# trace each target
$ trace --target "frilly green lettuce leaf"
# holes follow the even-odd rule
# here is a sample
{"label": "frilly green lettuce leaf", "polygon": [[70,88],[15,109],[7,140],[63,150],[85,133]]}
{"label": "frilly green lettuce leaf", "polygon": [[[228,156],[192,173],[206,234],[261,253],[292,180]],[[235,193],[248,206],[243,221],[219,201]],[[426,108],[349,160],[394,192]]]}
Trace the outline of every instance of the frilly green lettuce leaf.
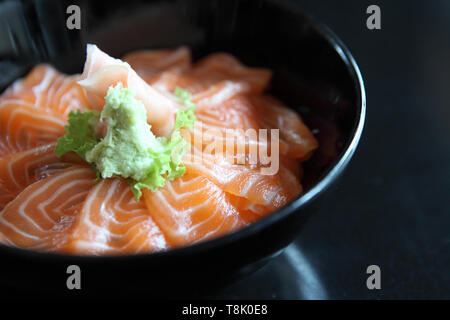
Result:
{"label": "frilly green lettuce leaf", "polygon": [[71,111],[69,115],[69,125],[65,126],[66,134],[58,139],[55,151],[59,157],[68,152],[73,151],[83,158],[85,158],[85,154],[93,148],[100,140],[95,133],[95,127],[99,120],[100,112],[93,110],[88,110],[83,112],[76,110],[78,111]]}

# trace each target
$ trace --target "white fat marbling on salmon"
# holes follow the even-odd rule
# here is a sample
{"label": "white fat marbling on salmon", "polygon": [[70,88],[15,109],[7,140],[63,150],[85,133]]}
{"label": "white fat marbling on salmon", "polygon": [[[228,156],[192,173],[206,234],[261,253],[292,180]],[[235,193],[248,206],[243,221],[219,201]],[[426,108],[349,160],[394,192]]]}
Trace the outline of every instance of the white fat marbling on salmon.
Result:
{"label": "white fat marbling on salmon", "polygon": [[47,111],[46,112],[37,110],[28,103],[18,100],[1,100],[0,105],[0,140],[3,139],[3,147],[0,151],[0,156],[29,149],[41,145],[56,141],[60,136],[64,134],[64,125],[67,123],[57,114]]}
{"label": "white fat marbling on salmon", "polygon": [[188,242],[197,242],[213,236],[217,236],[226,232],[233,231],[243,225],[242,221],[239,217],[239,212],[230,202],[225,192],[207,178],[195,175],[188,174],[176,180],[167,182],[165,187],[161,188],[154,192],[150,192],[144,191],[144,197],[150,213],[166,236],[170,244],[174,246],[182,245]]}
{"label": "white fat marbling on salmon", "polygon": [[[59,173],[36,182],[26,188],[0,212],[0,231],[6,239],[18,246],[23,247],[34,247],[38,246],[43,249],[52,249],[56,245],[63,246],[64,242],[56,244],[51,240],[59,233],[63,233],[68,230],[61,223],[72,220],[66,218],[75,215],[86,195],[88,191],[92,186],[92,182],[95,175],[92,169],[84,167],[75,166],[63,170]],[[66,227],[71,226],[66,223]]]}
{"label": "white fat marbling on salmon", "polygon": [[115,254],[123,252],[132,252],[149,251],[165,249],[167,245],[164,236],[149,214],[143,202],[135,200],[126,182],[119,178],[104,179],[96,185],[89,193],[79,214],[76,219],[68,250],[73,253],[90,254]]}

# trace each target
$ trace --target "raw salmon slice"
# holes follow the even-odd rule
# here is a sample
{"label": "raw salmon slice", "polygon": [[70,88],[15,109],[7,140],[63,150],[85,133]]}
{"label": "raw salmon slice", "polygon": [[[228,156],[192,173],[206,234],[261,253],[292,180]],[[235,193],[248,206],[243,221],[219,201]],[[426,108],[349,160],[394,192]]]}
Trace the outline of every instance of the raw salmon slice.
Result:
{"label": "raw salmon slice", "polygon": [[167,182],[163,188],[159,188],[155,193],[143,188],[143,195],[149,212],[164,233],[168,242],[172,246],[182,246],[225,234],[236,230],[245,225],[245,221],[240,218],[238,209],[231,204],[226,193],[215,184],[205,177],[193,174],[185,174],[183,177]]}
{"label": "raw salmon slice", "polygon": [[238,165],[232,164],[224,160],[218,161],[214,156],[199,152],[194,152],[185,155],[183,159],[187,172],[206,177],[225,191],[236,196],[247,198],[251,203],[278,208],[286,204],[301,192],[302,188],[297,179],[285,181],[281,178],[280,173],[286,171],[280,163],[279,173],[272,175],[266,175],[261,172],[261,168],[257,166],[243,165]]}
{"label": "raw salmon slice", "polygon": [[[270,137],[266,140],[259,139],[259,129],[263,129],[257,120],[257,113],[253,106],[245,95],[240,95],[233,98],[224,100],[222,103],[212,105],[206,108],[200,109],[195,112],[198,121],[187,137],[187,132],[183,131],[184,136],[192,143],[197,142],[193,139],[201,137],[201,141],[204,153],[223,153],[231,151],[237,162],[239,157],[246,159],[250,152],[256,153],[255,162],[258,158],[259,150],[270,150]],[[280,144],[281,154],[287,147]],[[252,132],[247,132],[248,129],[253,129]],[[216,150],[215,144],[220,147]]]}
{"label": "raw salmon slice", "polygon": [[66,123],[57,112],[38,109],[29,104],[19,100],[2,100],[0,103],[0,156],[25,150],[38,146],[54,142],[61,136],[64,135],[64,126]]}
{"label": "raw salmon slice", "polygon": [[193,67],[180,82],[180,85],[187,88],[192,92],[196,93],[203,90],[208,89],[213,85],[223,81],[230,81],[236,83],[244,83],[248,85],[251,92],[255,93],[259,93],[266,89],[273,73],[270,70],[262,68],[252,68],[245,66],[233,56],[225,53],[214,53],[202,59],[193,66]]}
{"label": "raw salmon slice", "polygon": [[43,179],[75,164],[82,164],[84,161],[75,154],[71,153],[65,154],[62,158],[58,158],[54,150],[56,143],[49,144],[24,151],[8,155],[0,158],[0,211],[10,201],[16,197],[24,188],[36,181]]}
{"label": "raw salmon slice", "polygon": [[96,175],[93,169],[80,166],[75,166],[63,170],[58,173],[36,182],[26,188],[0,212],[0,231],[8,244],[24,248],[43,250],[57,250],[67,244],[68,231],[81,207],[88,192],[92,187]]}
{"label": "raw salmon slice", "polygon": [[288,146],[287,155],[294,158],[302,160],[302,161],[307,160],[312,153],[318,146],[317,140],[311,131],[303,122],[299,114],[283,105],[284,104],[272,97],[267,95],[252,95],[249,100],[254,104],[260,126],[264,128],[278,128],[280,133],[280,139]]}
{"label": "raw salmon slice", "polygon": [[220,81],[204,87],[193,87],[191,83],[193,80],[177,71],[166,71],[160,73],[151,80],[150,83],[153,87],[168,93],[174,92],[175,88],[178,87],[184,88],[193,93],[191,101],[195,103],[197,110],[207,109],[213,106],[219,105],[228,99],[240,94],[249,93],[251,88],[249,84],[243,81],[238,82],[229,80]]}
{"label": "raw salmon slice", "polygon": [[124,56],[122,61],[129,63],[133,69],[137,72],[139,76],[143,78],[146,82],[151,83],[157,75],[164,71],[170,70],[173,71],[188,71],[191,67],[191,54],[189,48],[185,47],[181,47],[173,50],[145,50],[135,51]]}
{"label": "raw salmon slice", "polygon": [[237,208],[239,208],[239,214],[242,220],[243,220],[248,224],[253,223],[270,214],[274,209],[274,207],[255,204],[249,201],[248,199],[229,194],[230,203]]}
{"label": "raw salmon slice", "polygon": [[[283,155],[299,159],[306,160],[318,146],[318,142],[310,130],[303,122],[299,114],[283,105],[280,101],[268,96],[262,96],[240,94],[231,98],[227,98],[220,103],[212,104],[207,107],[196,110],[197,119],[202,122],[203,134],[207,131],[213,132],[217,129],[223,133],[219,136],[225,136],[225,130],[230,129],[243,129],[244,131],[248,129],[267,129],[269,134],[271,129],[279,129],[279,152]],[[250,139],[246,144],[255,144],[270,151],[270,145],[260,140]],[[269,135],[266,142],[270,142],[270,136]]]}
{"label": "raw salmon slice", "polygon": [[93,187],[90,191],[73,226],[70,231],[70,240],[63,250],[66,252],[82,254],[118,254],[157,251],[168,247],[164,236],[149,214],[143,200],[136,201],[127,183],[122,178],[112,178],[103,180]]}
{"label": "raw salmon slice", "polygon": [[220,105],[224,103],[228,100],[238,95],[247,93],[250,91],[250,87],[247,83],[243,82],[237,82],[225,80],[210,86],[208,89],[200,91],[194,94],[192,100],[197,106],[199,110],[208,109],[214,106]]}
{"label": "raw salmon slice", "polygon": [[2,96],[0,100],[7,99],[18,99],[24,101],[37,108],[59,112],[66,117],[71,110],[83,110],[89,108],[88,101],[84,90],[77,82],[80,76],[76,75],[68,76],[59,72],[49,65],[41,64],[33,68],[25,78],[17,80]]}

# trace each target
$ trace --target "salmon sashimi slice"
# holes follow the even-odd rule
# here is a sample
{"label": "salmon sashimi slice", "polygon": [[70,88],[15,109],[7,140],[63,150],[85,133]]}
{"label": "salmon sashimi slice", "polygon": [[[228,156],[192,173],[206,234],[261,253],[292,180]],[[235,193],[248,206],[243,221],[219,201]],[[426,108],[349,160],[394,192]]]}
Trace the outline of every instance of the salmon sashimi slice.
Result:
{"label": "salmon sashimi slice", "polygon": [[79,80],[79,75],[74,75],[68,76],[59,72],[49,65],[41,64],[33,68],[24,79],[17,80],[2,96],[0,100],[7,99],[15,99],[22,100],[38,108],[60,112],[65,118],[71,110],[82,110],[90,108],[88,102],[84,89],[76,82]]}
{"label": "salmon sashimi slice", "polygon": [[252,203],[267,206],[274,208],[278,208],[283,206],[296,196],[301,193],[302,188],[297,179],[290,179],[285,181],[281,178],[280,173],[285,170],[281,163],[278,174],[269,175],[263,174],[260,167],[246,164],[242,165],[232,164],[225,160],[218,160],[213,155],[197,152],[195,150],[190,153],[186,153],[183,158],[184,163],[186,167],[186,172],[191,174],[200,175],[207,178],[218,186],[223,190],[233,195],[245,198]]}
{"label": "salmon sashimi slice", "polygon": [[[260,110],[258,106],[254,105],[247,95],[238,95],[219,104],[198,110],[195,113],[198,120],[193,129],[182,132],[185,139],[192,142],[200,138],[203,148],[203,152],[209,153],[217,151],[214,144],[218,145],[221,152],[225,153],[226,149],[230,150],[227,144],[235,145],[232,151],[235,158],[249,158],[249,153],[260,163],[259,151],[265,154],[271,153],[272,137],[278,145],[279,152],[282,157],[300,158],[306,159],[317,146],[317,141],[314,136],[303,123],[299,115],[282,106],[272,106],[278,108],[274,116],[267,115],[267,110]],[[276,129],[279,131],[274,133],[270,129]],[[278,134],[278,138],[274,136],[271,134]],[[267,129],[262,133],[260,129]],[[283,125],[277,128],[278,124]]]}
{"label": "salmon sashimi slice", "polygon": [[[266,149],[270,147],[267,141],[260,141],[258,135],[259,124],[256,118],[255,111],[249,101],[244,95],[240,95],[231,99],[227,99],[222,103],[213,105],[196,111],[197,122],[194,127],[190,131],[190,136],[186,138],[195,144],[194,137],[201,137],[202,146],[206,146],[202,152],[211,153],[206,149],[209,144],[214,150],[214,154],[217,150],[212,146],[215,144],[222,146],[222,153],[225,153],[227,148],[227,142],[234,146],[232,151],[234,156],[244,156],[250,152],[249,147]],[[246,134],[247,129],[255,129],[253,134]],[[182,134],[188,134],[184,130]]]}
{"label": "salmon sashimi slice", "polygon": [[191,101],[196,104],[196,110],[200,110],[208,108],[212,106],[218,105],[235,96],[240,94],[249,93],[251,88],[247,82],[239,82],[227,80],[220,81],[204,88],[199,88],[195,91],[192,90],[189,77],[177,71],[171,71],[160,72],[157,76],[153,77],[150,83],[153,87],[165,92],[173,92],[176,87],[184,88],[193,93]]}
{"label": "salmon sashimi slice", "polygon": [[181,88],[180,80],[184,76],[179,70],[175,69],[176,70],[170,70],[161,72],[146,80],[152,87],[162,92],[168,93],[172,93],[177,86]]}
{"label": "salmon sashimi slice", "polygon": [[207,108],[199,109],[195,109],[195,114],[198,121],[202,123],[202,127],[206,130],[217,130],[224,131],[227,129],[241,129],[246,130],[251,128],[254,129],[259,129],[258,123],[255,118],[255,113],[251,105],[245,96],[239,96],[234,98],[225,100],[217,104],[211,105]]}
{"label": "salmon sashimi slice", "polygon": [[124,56],[122,60],[130,64],[133,70],[135,70],[139,76],[147,82],[151,83],[155,77],[163,71],[167,71],[167,70],[183,72],[189,70],[191,67],[191,53],[188,47],[182,47],[172,50],[141,50],[132,52]]}
{"label": "salmon sashimi slice", "polygon": [[[240,216],[246,223],[253,223],[259,220],[277,210],[281,205],[277,207],[277,206],[272,203],[265,205],[257,204],[250,201],[248,199],[230,194],[230,201],[235,207],[239,208]],[[280,173],[280,180],[284,183],[286,187],[297,188],[298,194],[300,194],[303,188],[299,184],[297,176],[291,171],[287,167],[282,167]],[[293,193],[285,204],[294,197]]]}
{"label": "salmon sashimi slice", "polygon": [[0,158],[0,211],[10,201],[16,197],[24,188],[36,181],[43,179],[75,164],[83,164],[83,160],[74,153],[68,153],[59,159],[54,151],[56,143],[52,143],[20,152],[8,155]]}
{"label": "salmon sashimi slice", "polygon": [[149,212],[164,233],[168,242],[172,246],[181,246],[201,241],[222,235],[236,230],[245,225],[245,221],[240,218],[238,209],[231,204],[226,193],[221,190],[218,186],[205,177],[187,173],[183,177],[167,182],[165,186],[154,192],[144,189],[143,194]]}
{"label": "salmon sashimi slice", "polygon": [[57,250],[67,244],[68,231],[81,207],[88,192],[92,187],[96,176],[95,171],[91,168],[80,166],[73,166],[32,184],[26,188],[0,212],[0,231],[8,244],[24,248],[40,250]]}
{"label": "salmon sashimi slice", "polygon": [[312,153],[318,146],[318,142],[311,131],[304,123],[298,113],[288,108],[276,99],[267,95],[261,96],[252,95],[249,100],[254,104],[255,108],[258,112],[258,120],[261,127],[268,128],[278,128],[279,130],[280,142],[284,142],[288,146],[287,155],[294,158],[302,160],[307,160]]}
{"label": "salmon sashimi slice", "polygon": [[[267,129],[269,134],[271,129],[279,129],[279,149],[281,154],[289,157],[306,160],[318,146],[317,140],[309,129],[303,122],[299,114],[283,105],[280,101],[268,96],[245,95],[245,94],[225,100],[221,103],[197,110],[196,115],[198,120],[202,122],[203,127],[207,130],[212,130],[241,129],[245,130],[250,129]],[[261,141],[248,140],[262,147],[270,148],[269,144],[265,144]],[[271,140],[269,135],[267,141]]]}
{"label": "salmon sashimi slice", "polygon": [[63,250],[67,252],[81,254],[118,254],[157,251],[167,248],[167,244],[164,236],[149,214],[143,199],[136,201],[127,183],[121,178],[103,179],[91,189],[70,231],[70,240]]}
{"label": "salmon sashimi slice", "polygon": [[67,116],[70,111],[77,110],[83,110],[91,108],[87,99],[85,91],[78,83],[81,75],[75,75],[73,76],[62,76],[62,80],[59,84],[58,88],[52,88],[52,94],[49,93],[49,100],[48,105],[51,110],[55,110]]}
{"label": "salmon sashimi slice", "polygon": [[[261,97],[254,95],[239,94],[239,95],[226,99],[220,103],[196,110],[196,118],[202,123],[203,137],[205,137],[205,143],[213,138],[207,135],[217,131],[222,132],[214,137],[218,139],[225,136],[226,129],[243,129],[244,131],[248,129],[267,129],[268,134],[266,142],[248,137],[247,145],[252,144],[270,150],[270,129],[279,129],[279,150],[282,155],[302,160],[306,160],[318,146],[317,140],[309,129],[303,122],[299,114],[283,105],[280,101],[268,96]],[[198,128],[201,127],[197,124],[192,133],[199,135]]]}
{"label": "salmon sashimi slice", "polygon": [[162,136],[169,136],[172,132],[174,124],[176,111],[183,106],[175,99],[163,93],[149,85],[141,78],[137,74],[128,64],[118,59],[114,59],[103,52],[94,45],[88,45],[87,52],[87,57],[80,83],[85,88],[90,102],[93,107],[100,110],[104,104],[104,98],[109,87],[115,85],[120,82],[125,87],[131,88],[135,91],[136,99],[140,100],[146,108],[148,116],[147,120],[152,127],[152,131],[157,135]]}
{"label": "salmon sashimi slice", "polygon": [[229,194],[230,203],[237,208],[239,208],[239,213],[241,218],[248,224],[253,223],[270,214],[274,209],[273,207],[269,206],[255,204],[249,201],[248,199]]}
{"label": "salmon sashimi slice", "polygon": [[225,53],[214,53],[204,58],[195,64],[190,71],[186,73],[186,77],[182,79],[180,85],[195,93],[202,91],[219,82],[228,80],[228,81],[247,84],[251,93],[259,93],[266,89],[270,81],[272,74],[271,70],[260,68],[250,68],[245,66],[233,56]]}
{"label": "salmon sashimi slice", "polygon": [[249,92],[250,87],[247,83],[243,82],[236,82],[225,80],[212,85],[208,89],[200,91],[194,94],[192,98],[192,102],[194,102],[198,108],[198,110],[201,110],[225,103],[228,100],[240,94],[244,94]]}
{"label": "salmon sashimi slice", "polygon": [[19,100],[2,100],[0,103],[0,156],[25,150],[38,146],[54,142],[61,136],[64,135],[64,128],[65,122],[58,113],[54,112],[37,109],[29,104]]}
{"label": "salmon sashimi slice", "polygon": [[197,110],[196,114],[197,120],[202,122],[204,127],[208,129],[242,129],[246,130],[251,128],[256,129],[260,128],[259,124],[257,120],[257,115],[252,105],[245,95],[241,95],[231,99],[226,99],[219,104],[216,104],[204,109]]}
{"label": "salmon sashimi slice", "polygon": [[48,97],[47,94],[52,86],[59,81],[59,74],[52,66],[45,64],[41,64],[34,67],[23,79],[19,79],[13,83],[13,85],[6,90],[2,96],[2,99],[19,99],[37,106],[42,105],[42,100],[46,101]]}

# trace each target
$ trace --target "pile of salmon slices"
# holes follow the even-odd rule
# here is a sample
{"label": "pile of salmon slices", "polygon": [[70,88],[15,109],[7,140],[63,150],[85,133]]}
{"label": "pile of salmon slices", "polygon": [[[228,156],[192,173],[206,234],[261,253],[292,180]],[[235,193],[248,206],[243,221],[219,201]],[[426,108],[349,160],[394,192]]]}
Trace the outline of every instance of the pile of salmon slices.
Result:
{"label": "pile of salmon slices", "polygon": [[[272,74],[268,69],[246,67],[231,55],[224,53],[212,54],[193,64],[190,51],[187,47],[168,50],[145,50],[126,54],[122,60],[112,58],[93,45],[89,45],[83,75],[66,75],[45,64],[35,66],[25,78],[15,81],[0,97],[0,243],[30,249],[82,255],[129,254],[164,250],[187,245],[233,232],[283,207],[301,193],[301,163],[309,158],[318,145],[316,140],[299,115],[265,92]],[[154,192],[144,188],[142,198],[136,200],[127,182],[121,177],[96,180],[96,170],[73,152],[58,158],[54,150],[58,138],[64,135],[69,112],[73,110],[102,109],[107,88],[119,82],[133,89],[148,111],[148,121],[154,133],[159,136],[168,135],[173,128],[173,116],[179,106],[171,96],[177,86],[191,92],[197,120],[194,127],[189,130],[191,149],[182,159],[187,171],[182,177],[167,181],[165,185]],[[252,144],[270,151],[270,140],[243,138],[243,148],[234,148],[231,156],[218,161],[214,154],[207,152],[208,144],[205,139],[199,142],[193,136],[216,132],[216,138],[223,143],[227,143],[226,129],[248,130],[278,129],[279,150],[277,171],[269,174],[263,172],[264,164],[234,163],[236,157],[247,159]]]}

